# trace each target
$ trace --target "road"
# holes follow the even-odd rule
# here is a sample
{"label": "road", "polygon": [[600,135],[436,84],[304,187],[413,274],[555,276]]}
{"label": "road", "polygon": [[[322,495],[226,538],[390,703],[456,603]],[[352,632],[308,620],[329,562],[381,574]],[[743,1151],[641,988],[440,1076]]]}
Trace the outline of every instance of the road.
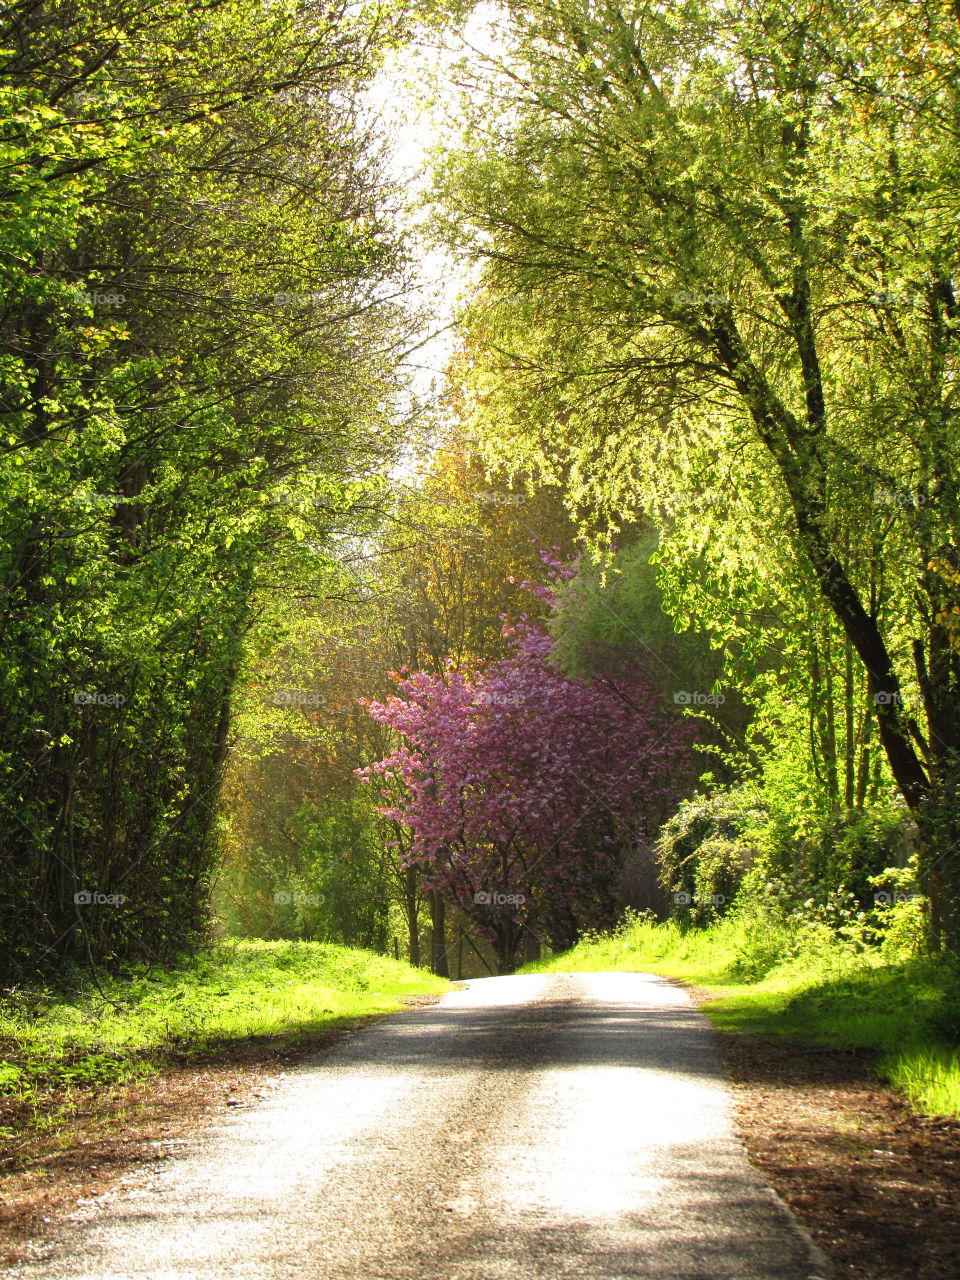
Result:
{"label": "road", "polygon": [[263,1103],[224,1116],[151,1174],[83,1209],[43,1245],[43,1256],[8,1273],[20,1280],[521,1280],[800,1280],[829,1276],[829,1267],[749,1163],[731,1125],[729,1097],[707,1025],[680,987],[647,974],[603,973],[493,978],[473,981],[435,1005],[402,1013],[349,1035],[321,1057],[286,1074]]}

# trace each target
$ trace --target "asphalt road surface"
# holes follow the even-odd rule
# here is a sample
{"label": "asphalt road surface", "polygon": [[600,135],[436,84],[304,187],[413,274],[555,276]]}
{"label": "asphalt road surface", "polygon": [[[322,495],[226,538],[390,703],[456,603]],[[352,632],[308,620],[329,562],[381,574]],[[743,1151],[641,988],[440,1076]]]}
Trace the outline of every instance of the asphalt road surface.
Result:
{"label": "asphalt road surface", "polygon": [[473,981],[435,1005],[407,1012],[357,1031],[315,1061],[287,1073],[264,1103],[228,1114],[151,1174],[83,1209],[44,1244],[42,1257],[8,1273],[24,1280],[275,1280],[690,1280],[801,1280],[829,1276],[829,1266],[748,1162],[731,1126],[728,1095],[707,1025],[680,988],[648,974],[606,973],[492,978]]}

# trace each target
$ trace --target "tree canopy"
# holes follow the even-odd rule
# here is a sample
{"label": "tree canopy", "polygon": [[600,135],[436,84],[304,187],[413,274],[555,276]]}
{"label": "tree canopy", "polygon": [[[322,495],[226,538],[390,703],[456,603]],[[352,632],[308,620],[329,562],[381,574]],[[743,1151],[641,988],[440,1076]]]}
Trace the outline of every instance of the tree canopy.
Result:
{"label": "tree canopy", "polygon": [[760,640],[778,628],[822,687],[828,671],[861,729],[848,729],[848,771],[869,715],[893,780],[923,826],[923,883],[932,901],[932,935],[955,947],[960,937],[960,830],[957,806],[960,664],[952,621],[958,611],[957,356],[957,140],[960,30],[954,5],[766,0],[620,5],[549,1],[510,6],[503,58],[469,77],[465,144],[439,166],[437,219],[448,241],[483,262],[483,288],[467,311],[462,395],[469,424],[493,462],[565,476],[572,509],[603,513],[614,527],[644,511],[666,522],[663,559],[677,616],[703,620],[722,641]]}

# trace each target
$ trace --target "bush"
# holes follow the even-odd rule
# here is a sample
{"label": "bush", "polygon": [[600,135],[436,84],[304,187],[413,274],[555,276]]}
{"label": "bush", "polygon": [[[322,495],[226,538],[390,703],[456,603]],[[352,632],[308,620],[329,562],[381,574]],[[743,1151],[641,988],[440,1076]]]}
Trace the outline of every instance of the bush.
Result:
{"label": "bush", "polygon": [[665,824],[656,843],[661,882],[669,895],[683,895],[683,899],[674,902],[671,913],[683,923],[701,926],[723,915],[735,897],[757,857],[757,837],[767,816],[752,789],[743,787],[709,796],[697,795],[682,803],[676,815]]}
{"label": "bush", "polygon": [[741,898],[735,914],[729,918],[731,925],[735,924],[737,934],[734,958],[730,968],[731,976],[744,981],[759,981],[781,962],[796,952],[796,933],[775,895],[770,894],[760,898]]}
{"label": "bush", "polygon": [[903,804],[890,802],[868,809],[831,812],[806,818],[802,829],[782,814],[772,813],[760,837],[764,877],[781,880],[796,904],[812,898],[821,906],[840,891],[853,895],[862,909],[872,909],[877,885],[875,878],[889,868],[905,868],[913,850],[916,827]]}

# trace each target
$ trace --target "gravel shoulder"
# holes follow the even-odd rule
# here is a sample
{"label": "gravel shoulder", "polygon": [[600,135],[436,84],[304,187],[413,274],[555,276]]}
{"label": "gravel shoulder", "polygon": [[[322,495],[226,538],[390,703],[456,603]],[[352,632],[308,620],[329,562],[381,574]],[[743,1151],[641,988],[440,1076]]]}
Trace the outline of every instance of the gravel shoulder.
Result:
{"label": "gravel shoulder", "polygon": [[728,1033],[719,1035],[719,1047],[732,1082],[737,1127],[752,1162],[790,1206],[833,1261],[838,1280],[953,1280],[960,1276],[960,1120],[919,1117],[897,1093],[878,1082],[872,1054],[854,1050],[833,1050]]}

